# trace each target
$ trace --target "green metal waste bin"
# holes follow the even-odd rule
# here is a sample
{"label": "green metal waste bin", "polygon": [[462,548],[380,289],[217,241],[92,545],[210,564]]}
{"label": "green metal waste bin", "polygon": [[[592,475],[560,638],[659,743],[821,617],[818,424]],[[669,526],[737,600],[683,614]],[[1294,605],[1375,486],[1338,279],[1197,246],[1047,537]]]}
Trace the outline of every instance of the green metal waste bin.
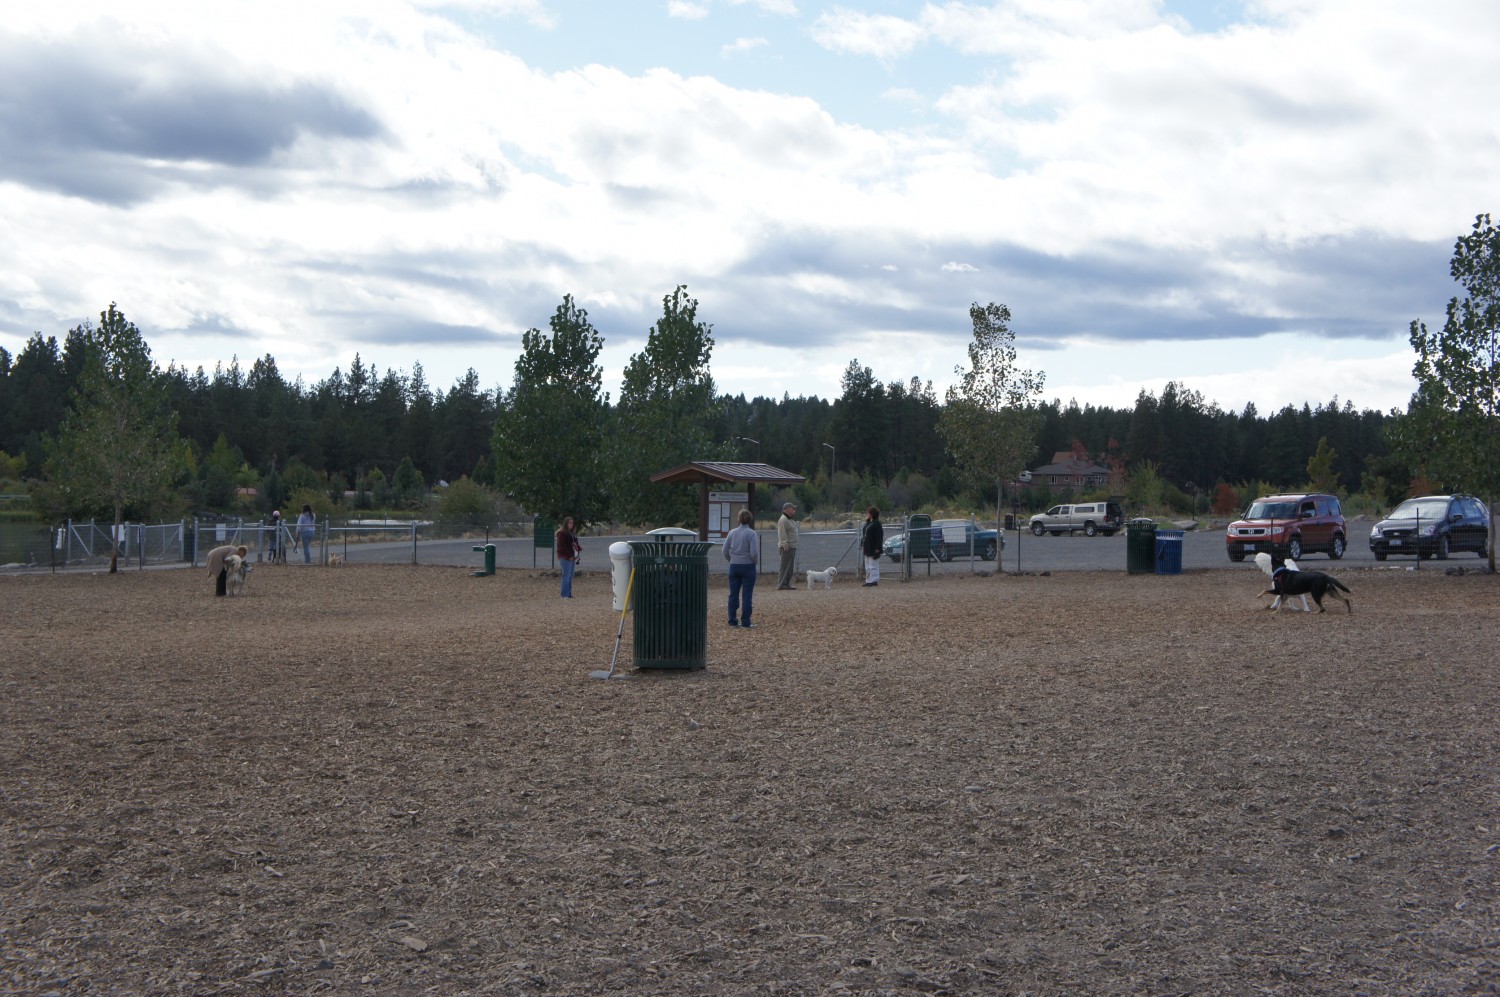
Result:
{"label": "green metal waste bin", "polygon": [[474,552],[484,553],[484,566],[482,570],[473,572],[474,577],[493,576],[496,572],[496,545],[491,542],[481,546],[477,545],[472,548]]}
{"label": "green metal waste bin", "polygon": [[1153,520],[1142,518],[1130,520],[1127,526],[1127,571],[1132,574],[1153,574],[1156,568],[1156,525]]}
{"label": "green metal waste bin", "polygon": [[908,519],[906,539],[907,561],[913,561],[933,557],[932,543],[931,516],[924,514],[915,514]]}
{"label": "green metal waste bin", "polygon": [[634,608],[633,648],[636,668],[679,669],[703,669],[706,664],[708,594],[708,551],[714,544],[700,542],[630,541],[634,579],[631,603]]}
{"label": "green metal waste bin", "polygon": [[1155,573],[1159,575],[1176,575],[1181,573],[1184,530],[1168,530],[1156,529],[1154,546]]}

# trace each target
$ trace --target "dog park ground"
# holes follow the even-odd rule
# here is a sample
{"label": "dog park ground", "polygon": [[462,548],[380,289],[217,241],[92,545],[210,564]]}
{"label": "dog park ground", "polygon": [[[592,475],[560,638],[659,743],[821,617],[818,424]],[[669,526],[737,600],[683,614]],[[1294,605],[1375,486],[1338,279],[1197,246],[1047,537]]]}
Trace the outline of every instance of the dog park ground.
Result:
{"label": "dog park ground", "polygon": [[[604,572],[580,574],[571,603],[558,599],[556,573],[515,570],[480,579],[457,567],[257,567],[242,599],[215,599],[204,571],[0,576],[0,992],[39,994],[1468,994],[1500,990],[1500,582],[1490,575],[1331,568],[1352,588],[1355,613],[1265,612],[1260,572],[1202,571],[1164,577],[1095,572],[989,577],[954,575],[866,589],[841,576],[831,590],[779,592],[762,577],[754,631],[729,630],[722,621],[723,577],[711,579],[708,668],[603,681],[618,627]],[[621,670],[631,672],[628,621]]]}

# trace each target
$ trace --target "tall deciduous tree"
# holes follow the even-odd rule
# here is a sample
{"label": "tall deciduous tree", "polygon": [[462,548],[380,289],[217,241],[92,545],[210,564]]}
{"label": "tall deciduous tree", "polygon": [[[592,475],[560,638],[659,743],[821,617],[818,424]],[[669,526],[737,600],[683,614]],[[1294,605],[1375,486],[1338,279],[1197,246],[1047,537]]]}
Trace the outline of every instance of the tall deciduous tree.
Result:
{"label": "tall deciduous tree", "polygon": [[957,462],[976,477],[997,489],[997,522],[1004,522],[1000,507],[1004,481],[1015,479],[1035,452],[1039,421],[1036,403],[1043,389],[1045,374],[1019,368],[1014,333],[1009,329],[1010,311],[1006,306],[994,303],[982,307],[976,303],[970,309],[974,337],[968,348],[969,368],[955,367],[959,382],[948,389],[945,408],[940,419],[940,430]]}
{"label": "tall deciduous tree", "polygon": [[581,525],[603,517],[599,455],[607,396],[601,395],[602,369],[597,362],[604,341],[568,294],[550,321],[550,336],[534,328],[523,334],[523,352],[516,361],[513,388],[506,394],[495,421],[492,442],[496,481],[500,490],[520,503],[526,510],[554,519],[571,514]]}
{"label": "tall deciduous tree", "polygon": [[1450,298],[1443,330],[1433,335],[1419,319],[1411,322],[1410,341],[1419,358],[1413,370],[1419,388],[1396,436],[1397,446],[1429,477],[1439,478],[1452,487],[1484,495],[1491,511],[1489,567],[1495,569],[1496,499],[1500,492],[1500,234],[1486,213],[1477,216],[1471,232],[1456,241],[1449,274],[1467,291],[1465,299]]}
{"label": "tall deciduous tree", "polygon": [[683,284],[663,298],[663,313],[649,332],[645,348],[626,365],[609,451],[611,510],[616,517],[634,524],[696,522],[695,493],[688,487],[651,485],[651,474],[710,455],[718,408],[710,365],[713,346],[712,326],[697,319],[698,300],[689,297]]}
{"label": "tall deciduous tree", "polygon": [[85,341],[85,364],[49,462],[49,475],[58,485],[71,512],[109,510],[114,525],[110,572],[118,571],[120,526],[127,508],[144,513],[168,494],[177,460],[175,416],[169,408],[163,378],[151,358],[150,350],[137,328],[111,303],[96,329],[86,324],[75,330]]}

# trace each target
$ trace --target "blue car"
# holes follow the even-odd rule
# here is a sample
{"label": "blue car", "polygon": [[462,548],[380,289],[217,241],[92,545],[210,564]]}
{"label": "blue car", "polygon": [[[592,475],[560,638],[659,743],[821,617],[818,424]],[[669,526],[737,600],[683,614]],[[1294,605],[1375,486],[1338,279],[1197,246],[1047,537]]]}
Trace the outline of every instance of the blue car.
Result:
{"label": "blue car", "polygon": [[1369,541],[1375,559],[1381,561],[1392,555],[1414,555],[1422,559],[1432,558],[1445,559],[1452,553],[1468,551],[1487,557],[1489,534],[1489,512],[1479,499],[1465,495],[1431,495],[1405,500],[1387,517],[1372,528]]}
{"label": "blue car", "polygon": [[[955,557],[977,556],[986,561],[995,561],[998,552],[1004,550],[1004,537],[995,529],[975,529],[971,520],[938,520],[930,526],[928,557],[947,563]],[[896,563],[902,561],[906,551],[906,534],[898,533],[886,539],[883,545],[883,553]]]}

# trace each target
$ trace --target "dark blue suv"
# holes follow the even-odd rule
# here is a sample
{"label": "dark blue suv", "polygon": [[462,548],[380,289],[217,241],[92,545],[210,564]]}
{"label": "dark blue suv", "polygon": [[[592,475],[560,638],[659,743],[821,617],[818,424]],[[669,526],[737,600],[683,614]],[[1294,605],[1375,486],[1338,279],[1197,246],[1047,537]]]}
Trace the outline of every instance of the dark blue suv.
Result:
{"label": "dark blue suv", "polygon": [[1486,556],[1489,532],[1489,514],[1483,503],[1475,497],[1454,494],[1416,497],[1404,501],[1390,515],[1372,528],[1369,540],[1371,550],[1376,560],[1384,561],[1389,555],[1415,555],[1423,559],[1434,557],[1445,559],[1452,553],[1472,551],[1482,557]]}

